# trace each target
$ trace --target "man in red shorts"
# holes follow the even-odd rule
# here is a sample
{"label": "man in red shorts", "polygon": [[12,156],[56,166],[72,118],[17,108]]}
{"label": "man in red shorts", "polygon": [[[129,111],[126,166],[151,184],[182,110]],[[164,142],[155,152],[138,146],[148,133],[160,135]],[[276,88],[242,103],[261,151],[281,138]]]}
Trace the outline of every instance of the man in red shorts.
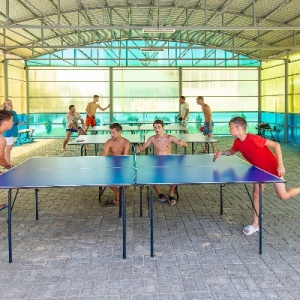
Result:
{"label": "man in red shorts", "polygon": [[[233,145],[230,149],[223,151],[216,151],[214,155],[214,161],[221,155],[234,155],[238,150],[249,163],[276,176],[283,178],[285,170],[283,163],[281,148],[279,143],[269,140],[257,135],[246,133],[247,123],[245,119],[241,117],[235,117],[229,121],[229,128],[232,136],[236,137]],[[250,235],[259,230],[258,216],[259,214],[259,184],[254,184],[253,191],[253,200],[254,208],[252,212],[253,219],[252,224],[247,226],[243,230],[244,235]],[[275,189],[278,196],[281,200],[286,200],[300,194],[300,187],[286,189],[285,183],[275,183]],[[269,147],[274,149],[274,155],[269,148]],[[266,184],[262,184],[262,189],[264,190]]]}
{"label": "man in red shorts", "polygon": [[103,111],[104,111],[110,107],[110,104],[104,108],[103,108],[97,103],[99,100],[99,96],[94,94],[93,101],[89,103],[88,104],[86,108],[87,115],[86,116],[86,130],[88,130],[89,126],[93,126],[92,127],[96,126],[96,112],[97,108],[98,108]]}
{"label": "man in red shorts", "polygon": [[[97,103],[99,101],[99,97],[98,95],[94,95],[93,97],[93,101],[88,103],[88,104],[86,108],[87,115],[86,116],[86,124],[85,122],[86,128],[86,133],[90,125],[91,126],[93,127],[96,126],[96,112],[97,108],[98,108],[103,111],[109,108],[110,107],[110,103],[107,107],[103,108]],[[86,145],[86,150],[90,150],[89,145]],[[92,133],[93,135],[93,132]]]}

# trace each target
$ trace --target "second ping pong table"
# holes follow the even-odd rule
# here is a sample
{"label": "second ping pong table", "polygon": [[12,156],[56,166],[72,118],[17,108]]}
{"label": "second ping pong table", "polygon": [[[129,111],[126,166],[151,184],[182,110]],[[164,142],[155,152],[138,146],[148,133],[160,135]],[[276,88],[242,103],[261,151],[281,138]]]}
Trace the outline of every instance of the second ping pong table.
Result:
{"label": "second ping pong table", "polygon": [[[107,140],[111,139],[111,135],[109,134],[103,134],[99,135],[81,135],[79,136],[75,139],[68,143],[68,145],[73,145],[80,146],[80,152],[81,156],[86,155],[86,151],[85,146],[91,144],[95,145],[95,154],[97,157],[98,151],[98,145],[104,145]],[[138,145],[144,143],[144,138],[140,135],[128,133],[128,134],[122,136],[127,139],[128,139],[132,146]]]}
{"label": "second ping pong table", "polygon": [[[11,212],[12,204],[12,189],[35,189],[36,219],[38,219],[38,189],[56,187],[92,187],[115,186],[120,187],[120,199],[122,210],[123,234],[123,258],[126,258],[126,186],[146,186],[161,185],[216,184],[221,185],[228,184],[235,184],[258,183],[259,187],[260,206],[259,221],[259,253],[262,253],[262,183],[284,182],[283,180],[247,163],[235,156],[227,157],[221,156],[216,162],[212,161],[213,155],[168,155],[138,156],[134,155],[126,156],[54,157],[32,158],[0,175],[0,189],[8,189],[8,240],[9,262],[12,262],[12,216]],[[154,223],[153,192],[150,188],[150,254],[154,257]],[[79,173],[83,176],[72,176]],[[222,192],[220,198],[222,202]]]}

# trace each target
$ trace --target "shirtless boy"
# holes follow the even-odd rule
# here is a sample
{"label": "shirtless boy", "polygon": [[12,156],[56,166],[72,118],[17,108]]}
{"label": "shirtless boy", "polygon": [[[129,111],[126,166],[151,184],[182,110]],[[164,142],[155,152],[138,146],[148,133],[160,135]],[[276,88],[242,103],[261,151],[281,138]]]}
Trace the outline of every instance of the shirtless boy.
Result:
{"label": "shirtless boy", "polygon": [[[212,135],[214,123],[213,123],[211,110],[209,105],[205,103],[204,102],[204,98],[203,96],[199,96],[196,101],[198,105],[201,105],[204,116],[204,128],[203,135],[212,138]],[[205,143],[205,153],[208,153],[208,145],[209,144]],[[214,153],[216,151],[215,144],[215,143],[211,143],[213,150]]]}
{"label": "shirtless boy", "polygon": [[[121,136],[122,130],[122,126],[118,123],[114,123],[110,125],[110,129],[111,139],[107,140],[104,146],[102,154],[104,156],[114,156],[129,155],[130,151],[130,143],[128,140]],[[119,203],[119,189],[116,187],[110,187],[114,193],[115,197],[111,204],[116,205],[120,204]]]}
{"label": "shirtless boy", "polygon": [[103,111],[109,108],[110,106],[110,104],[104,108],[101,107],[97,102],[99,101],[99,97],[98,95],[94,95],[93,100],[92,102],[89,102],[86,108],[87,115],[86,116],[86,127],[88,131],[89,126],[93,126],[92,127],[96,126],[96,112],[97,108],[98,108]]}
{"label": "shirtless boy", "polygon": [[[183,141],[179,140],[175,137],[164,133],[164,124],[162,120],[156,120],[153,124],[154,132],[155,130],[155,135],[149,137],[145,144],[140,147],[136,147],[136,153],[138,154],[147,148],[153,143],[154,149],[154,155],[171,155],[172,142],[173,143],[187,148],[187,143]],[[159,200],[163,202],[164,201],[168,200],[171,205],[175,205],[176,201],[174,197],[174,191],[177,185],[171,185],[167,196],[162,193],[161,192],[158,186],[153,186]]]}
{"label": "shirtless boy", "polygon": [[[5,168],[10,170],[13,166],[9,163],[7,161],[5,157],[6,139],[4,138],[2,134],[7,130],[11,129],[13,125],[13,120],[12,118],[13,116],[11,112],[7,110],[0,110],[0,165]],[[7,204],[0,204],[0,211],[1,211],[7,208]]]}

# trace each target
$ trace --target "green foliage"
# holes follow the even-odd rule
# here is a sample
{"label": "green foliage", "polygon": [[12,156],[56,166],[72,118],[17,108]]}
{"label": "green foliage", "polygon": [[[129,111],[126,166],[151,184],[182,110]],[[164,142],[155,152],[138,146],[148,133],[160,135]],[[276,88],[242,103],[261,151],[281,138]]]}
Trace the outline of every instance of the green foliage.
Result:
{"label": "green foliage", "polygon": [[52,130],[52,121],[48,119],[47,119],[44,124],[46,129],[47,134],[51,134]]}
{"label": "green foliage", "polygon": [[245,119],[246,121],[246,115],[243,113],[239,114],[236,114],[232,115],[232,118],[237,117],[241,117]]}
{"label": "green foliage", "polygon": [[127,121],[131,121],[136,122],[140,119],[139,118],[133,115],[129,115],[127,119]]}
{"label": "green foliage", "polygon": [[154,121],[155,120],[170,121],[170,118],[165,116],[161,116],[155,115]]}
{"label": "green foliage", "polygon": [[203,119],[202,118],[200,114],[199,113],[196,117],[196,124],[195,125],[196,129],[200,130],[198,129],[201,127]]}

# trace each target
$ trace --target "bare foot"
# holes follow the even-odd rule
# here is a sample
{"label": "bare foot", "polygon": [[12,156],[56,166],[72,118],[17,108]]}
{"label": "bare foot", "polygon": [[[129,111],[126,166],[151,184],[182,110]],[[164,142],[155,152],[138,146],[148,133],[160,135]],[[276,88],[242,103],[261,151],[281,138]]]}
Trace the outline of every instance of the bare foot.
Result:
{"label": "bare foot", "polygon": [[0,204],[0,211],[1,211],[7,208],[8,206],[5,204]]}
{"label": "bare foot", "polygon": [[61,150],[62,153],[66,151],[65,147],[64,149],[63,147]]}

